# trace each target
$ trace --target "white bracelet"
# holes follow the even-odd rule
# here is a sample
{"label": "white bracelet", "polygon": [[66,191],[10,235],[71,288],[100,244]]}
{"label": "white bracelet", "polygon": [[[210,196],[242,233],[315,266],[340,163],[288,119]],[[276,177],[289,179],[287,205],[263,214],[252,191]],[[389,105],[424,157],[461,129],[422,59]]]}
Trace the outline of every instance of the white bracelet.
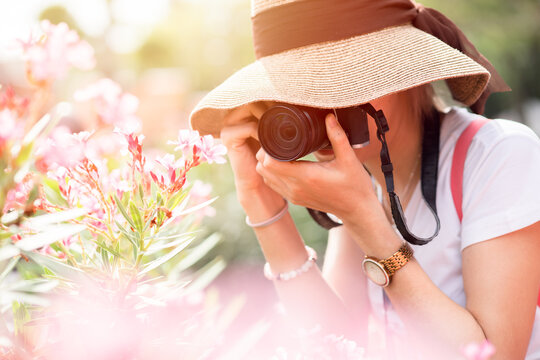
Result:
{"label": "white bracelet", "polygon": [[305,263],[298,268],[294,270],[288,272],[275,274],[271,272],[270,266],[268,262],[264,265],[264,273],[265,277],[269,280],[274,280],[285,281],[290,280],[308,271],[315,263],[317,259],[317,255],[314,249],[306,245],[305,247],[308,253],[308,258]]}
{"label": "white bracelet", "polygon": [[274,216],[266,220],[256,223],[252,223],[249,218],[247,215],[245,221],[247,225],[253,228],[257,228],[267,226],[279,220],[288,210],[288,203],[285,199],[285,204],[282,210],[281,210]]}

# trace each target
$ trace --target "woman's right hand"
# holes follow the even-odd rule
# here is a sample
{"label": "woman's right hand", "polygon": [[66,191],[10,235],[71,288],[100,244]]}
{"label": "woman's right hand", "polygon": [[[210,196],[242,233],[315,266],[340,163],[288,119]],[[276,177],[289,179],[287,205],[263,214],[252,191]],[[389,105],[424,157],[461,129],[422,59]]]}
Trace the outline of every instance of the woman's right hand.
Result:
{"label": "woman's right hand", "polygon": [[250,207],[260,207],[261,203],[268,203],[267,205],[271,207],[279,207],[283,205],[282,197],[266,185],[262,176],[257,173],[256,169],[257,163],[256,154],[260,147],[257,134],[258,123],[257,122],[269,106],[264,103],[260,102],[245,105],[234,110],[224,119],[225,126],[223,128],[220,135],[221,140],[228,150],[228,155],[234,174],[236,187],[240,203],[244,208],[252,220],[258,217],[255,210]]}

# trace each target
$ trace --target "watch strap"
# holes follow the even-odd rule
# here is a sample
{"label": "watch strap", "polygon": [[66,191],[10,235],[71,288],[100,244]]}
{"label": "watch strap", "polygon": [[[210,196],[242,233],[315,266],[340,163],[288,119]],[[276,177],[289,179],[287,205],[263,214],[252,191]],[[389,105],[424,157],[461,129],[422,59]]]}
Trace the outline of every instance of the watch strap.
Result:
{"label": "watch strap", "polygon": [[390,278],[394,273],[405,265],[409,262],[413,255],[413,250],[407,242],[403,242],[402,246],[393,255],[388,258],[379,261],[385,268],[387,272]]}

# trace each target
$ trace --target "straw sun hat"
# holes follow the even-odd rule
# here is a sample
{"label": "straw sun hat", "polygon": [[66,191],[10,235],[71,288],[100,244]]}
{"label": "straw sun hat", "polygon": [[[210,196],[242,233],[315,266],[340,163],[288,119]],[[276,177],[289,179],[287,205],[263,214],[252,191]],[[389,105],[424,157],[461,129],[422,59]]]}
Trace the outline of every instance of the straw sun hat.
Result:
{"label": "straw sun hat", "polygon": [[386,95],[438,80],[446,80],[453,98],[481,114],[490,92],[510,90],[492,66],[474,47],[451,21],[435,10],[424,7],[410,0],[252,0],[252,21],[255,52],[257,60],[237,72],[203,98],[190,115],[191,127],[203,133],[218,137],[226,115],[236,107],[258,101],[271,101],[322,108],[342,108],[362,104]]}

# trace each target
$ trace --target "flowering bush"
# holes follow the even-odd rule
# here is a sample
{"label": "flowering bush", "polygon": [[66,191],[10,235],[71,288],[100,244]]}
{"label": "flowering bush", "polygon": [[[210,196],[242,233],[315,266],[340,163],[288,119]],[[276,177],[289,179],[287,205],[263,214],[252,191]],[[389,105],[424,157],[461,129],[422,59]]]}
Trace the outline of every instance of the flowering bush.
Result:
{"label": "flowering bush", "polygon": [[[198,358],[212,350],[209,334],[218,334],[214,323],[220,314],[197,316],[209,305],[202,290],[224,267],[224,261],[218,257],[197,271],[186,271],[220,240],[215,233],[194,246],[200,221],[212,201],[207,190],[190,197],[191,186],[206,187],[197,182],[190,184],[187,172],[203,163],[224,163],[225,148],[208,136],[201,137],[196,131],[180,130],[174,153],[144,154],[140,119],[135,115],[139,100],[108,78],[75,92],[75,101],[92,101],[98,120],[96,130],[72,133],[68,127],[56,125],[70,105],[61,102],[49,110],[45,109],[55,79],[66,75],[71,67],[88,70],[95,65],[93,49],[64,24],[53,25],[44,20],[41,25],[43,34],[21,43],[27,78],[33,89],[31,98],[18,97],[10,86],[0,88],[0,270],[0,302],[4,320],[9,317],[8,309],[12,309],[12,322],[3,322],[0,331],[0,353],[2,358],[22,359],[40,357],[50,359],[109,359],[154,357],[158,348],[163,358],[181,351]],[[170,329],[172,333],[164,334],[162,329]],[[170,345],[163,351],[163,341]]]}

